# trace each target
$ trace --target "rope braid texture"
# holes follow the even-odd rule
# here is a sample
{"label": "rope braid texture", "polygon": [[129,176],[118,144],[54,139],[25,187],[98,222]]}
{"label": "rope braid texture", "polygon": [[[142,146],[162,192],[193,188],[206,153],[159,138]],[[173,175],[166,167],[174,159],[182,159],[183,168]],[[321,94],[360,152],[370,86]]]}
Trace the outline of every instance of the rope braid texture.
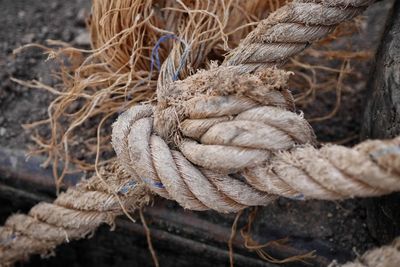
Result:
{"label": "rope braid texture", "polygon": [[184,80],[173,83],[168,88],[169,95],[159,97],[159,104],[154,107],[150,105],[135,106],[120,116],[114,125],[112,141],[120,163],[134,178],[147,184],[153,192],[165,198],[174,199],[185,208],[196,210],[212,209],[221,212],[236,212],[247,206],[265,205],[278,196],[300,199],[326,199],[331,200],[355,197],[376,196],[400,190],[400,159],[399,154],[400,138],[383,141],[365,141],[352,149],[341,146],[331,145],[317,149],[311,145],[315,142],[312,129],[303,117],[291,111],[293,107],[291,95],[284,87],[288,74],[281,70],[271,69],[254,74],[237,74],[229,72],[223,67],[197,73]]}
{"label": "rope braid texture", "polygon": [[17,261],[27,259],[32,254],[38,254],[45,255],[51,252],[58,245],[73,240],[87,237],[94,233],[97,227],[104,223],[113,226],[115,217],[124,213],[121,206],[130,211],[141,208],[150,202],[151,197],[145,187],[132,181],[129,175],[115,163],[111,163],[106,167],[101,169],[99,174],[105,179],[106,184],[96,176],[84,181],[62,193],[58,197],[53,203],[42,202],[36,205],[26,214],[15,214],[9,217],[2,228],[0,226],[0,266],[8,266]]}
{"label": "rope braid texture", "polygon": [[222,66],[199,72],[184,80],[171,83],[159,83],[157,106],[143,105],[131,108],[120,116],[114,126],[112,140],[118,159],[118,164],[111,164],[102,176],[107,177],[106,183],[95,177],[60,195],[53,204],[41,203],[32,208],[28,215],[12,215],[0,230],[0,265],[6,265],[25,258],[30,254],[50,252],[56,245],[66,241],[84,237],[95,230],[102,223],[112,224],[115,217],[123,213],[123,207],[130,210],[143,206],[151,199],[146,188],[165,198],[174,199],[185,208],[196,210],[214,209],[220,212],[236,212],[248,206],[267,204],[278,196],[294,198],[339,199],[358,196],[376,196],[399,190],[400,161],[399,152],[400,139],[381,141],[366,141],[352,149],[339,146],[326,146],[319,149],[314,148],[315,137],[311,128],[301,115],[294,112],[293,100],[286,83],[290,74],[273,68],[253,73],[261,67],[269,67],[282,64],[291,56],[303,50],[309,43],[326,35],[339,23],[360,14],[372,1],[360,0],[338,0],[312,1],[305,0],[292,3],[278,10],[256,28],[227,58]]}
{"label": "rope braid texture", "polygon": [[297,0],[280,8],[257,26],[245,39],[240,42],[239,46],[228,55],[223,64],[225,66],[232,66],[242,73],[246,73],[254,71],[262,67],[278,66],[283,64],[291,57],[299,53],[312,43],[324,37],[334,30],[337,25],[362,13],[374,0]]}
{"label": "rope braid texture", "polygon": [[[158,83],[156,106],[146,105],[133,107],[119,117],[113,128],[112,142],[120,163],[137,180],[146,183],[153,192],[167,199],[174,199],[185,208],[195,210],[213,209],[219,212],[236,212],[247,206],[264,205],[279,196],[297,199],[326,199],[331,200],[347,198],[383,195],[400,189],[398,163],[391,158],[396,157],[400,139],[385,141],[368,141],[352,149],[339,146],[326,146],[320,149],[313,148],[315,137],[311,127],[302,116],[294,112],[293,98],[287,88],[289,73],[273,68],[264,68],[255,72],[260,67],[279,65],[314,41],[326,36],[338,24],[359,14],[371,1],[340,1],[298,1],[287,5],[272,14],[244,39],[219,68],[215,66],[207,71],[201,71],[181,81],[172,82],[168,77],[175,70],[166,69]],[[169,60],[176,61],[175,57],[168,57],[163,66],[172,66]]]}

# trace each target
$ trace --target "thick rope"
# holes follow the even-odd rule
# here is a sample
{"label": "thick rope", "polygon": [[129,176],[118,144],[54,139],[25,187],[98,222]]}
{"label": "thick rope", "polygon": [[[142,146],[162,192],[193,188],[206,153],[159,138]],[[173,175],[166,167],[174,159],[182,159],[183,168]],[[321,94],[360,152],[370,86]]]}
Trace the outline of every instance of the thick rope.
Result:
{"label": "thick rope", "polygon": [[[196,210],[214,209],[220,212],[235,212],[247,206],[264,205],[276,197],[261,191],[244,182],[228,175],[231,171],[254,166],[268,159],[272,151],[286,150],[298,143],[303,144],[315,141],[312,129],[302,116],[286,110],[294,108],[291,95],[285,88],[287,75],[284,71],[272,70],[254,75],[232,75],[218,68],[213,71],[201,72],[171,86],[169,92],[177,92],[181,99],[165,97],[165,105],[174,104],[164,109],[156,109],[157,117],[153,118],[153,107],[149,105],[134,107],[120,116],[113,127],[112,142],[121,164],[136,177],[148,184],[152,191],[168,199],[174,199],[185,208]],[[200,155],[202,151],[201,147],[196,151],[205,162],[206,168],[198,168],[190,162],[190,155],[185,152],[192,149],[184,147],[193,143],[182,141],[179,146],[182,152],[169,148],[168,143],[173,145],[175,137],[174,129],[181,128],[181,138],[191,138],[214,144],[207,153],[213,156],[207,158]],[[229,154],[229,159],[222,157],[218,148],[223,146]],[[180,125],[176,124],[178,118],[188,117]],[[158,133],[153,132],[153,120]],[[230,136],[220,135],[223,130]],[[240,92],[232,94],[236,87]],[[211,172],[213,166],[220,169]],[[218,90],[214,89],[218,84]]]}
{"label": "thick rope", "polygon": [[250,33],[245,39],[241,41],[239,46],[230,53],[225,59],[224,66],[232,66],[242,73],[246,73],[251,72],[261,67],[265,67],[278,66],[283,64],[291,57],[299,53],[309,46],[312,42],[316,41],[326,36],[334,30],[337,25],[345,21],[349,20],[362,13],[374,0],[296,0],[279,9],[273,13],[266,19],[258,24],[257,28]]}
{"label": "thick rope", "polygon": [[[152,191],[166,198],[175,200],[185,208],[196,210],[213,209],[220,212],[236,212],[247,206],[264,205],[268,203],[278,195],[298,199],[326,199],[330,200],[356,197],[377,196],[400,190],[400,138],[383,141],[367,141],[351,149],[342,146],[330,145],[317,149],[312,146],[314,139],[313,131],[303,117],[286,109],[291,107],[291,96],[284,88],[285,74],[281,71],[272,69],[252,75],[230,75],[222,69],[218,68],[205,72],[200,72],[183,81],[177,82],[170,87],[170,92],[186,92],[186,95],[180,95],[180,102],[173,97],[165,102],[166,108],[154,107],[150,105],[136,106],[120,116],[114,125],[113,136],[113,145],[121,164],[128,170],[134,170],[133,175],[149,185]],[[256,95],[264,95],[257,99]]]}
{"label": "thick rope", "polygon": [[[258,26],[227,59],[222,66],[198,73],[184,80],[166,84],[160,81],[157,93],[158,103],[156,107],[146,106],[135,108],[120,117],[114,127],[113,144],[122,165],[136,177],[148,184],[151,190],[163,197],[175,200],[185,208],[197,210],[214,209],[220,212],[235,212],[247,206],[267,204],[273,194],[292,198],[341,199],[350,197],[382,195],[399,189],[399,176],[389,168],[384,169],[368,158],[368,154],[340,147],[327,147],[318,151],[310,146],[294,149],[288,155],[276,152],[293,149],[297,145],[314,144],[314,134],[302,116],[294,113],[290,94],[286,89],[287,73],[272,69],[255,74],[243,74],[255,70],[254,66],[274,65],[301,51],[308,44],[327,35],[337,24],[360,13],[371,1],[360,0],[348,1],[297,1],[278,10]],[[352,155],[358,153],[365,169],[366,175],[347,166]],[[282,56],[278,60],[270,55]],[[396,147],[398,143],[394,142],[389,144]],[[385,183],[376,181],[385,178]],[[146,113],[144,117],[137,116]]]}
{"label": "thick rope", "polygon": [[392,242],[392,244],[372,249],[366,252],[358,258],[353,262],[349,262],[342,265],[337,263],[336,261],[332,262],[328,267],[398,267],[400,262],[400,236]]}
{"label": "thick rope", "polygon": [[105,184],[96,176],[69,189],[63,193],[52,203],[40,203],[33,207],[28,214],[16,214],[9,217],[4,226],[0,228],[0,266],[7,266],[17,261],[27,259],[32,254],[46,254],[52,252],[57,245],[77,239],[86,237],[93,233],[99,225],[106,223],[113,226],[115,217],[124,213],[122,206],[128,211],[132,211],[146,205],[150,200],[150,196],[144,186],[135,182],[119,167],[114,162],[99,173],[106,178]]}
{"label": "thick rope", "polygon": [[112,224],[114,217],[122,213],[121,203],[129,209],[140,207],[150,199],[140,180],[154,192],[164,197],[177,200],[183,207],[196,210],[213,209],[222,212],[234,212],[251,205],[266,205],[278,195],[295,198],[340,199],[346,197],[379,195],[399,190],[399,138],[385,141],[367,141],[352,149],[339,146],[327,146],[318,150],[310,145],[314,143],[314,134],[302,116],[293,112],[293,101],[286,87],[287,74],[273,69],[252,75],[243,73],[252,72],[262,66],[279,65],[314,41],[325,36],[339,23],[358,15],[372,0],[336,0],[306,1],[295,2],[280,9],[257,27],[227,58],[221,67],[169,84],[160,83],[157,108],[147,105],[135,107],[122,114],[114,126],[113,143],[121,165],[129,175],[123,174],[119,171],[110,174],[111,190],[98,179],[92,179],[75,188],[70,189],[52,204],[41,203],[33,208],[28,215],[15,215],[10,217],[4,227],[0,228],[0,264],[7,264],[21,259],[33,253],[45,253],[64,241],[84,237],[102,223]]}

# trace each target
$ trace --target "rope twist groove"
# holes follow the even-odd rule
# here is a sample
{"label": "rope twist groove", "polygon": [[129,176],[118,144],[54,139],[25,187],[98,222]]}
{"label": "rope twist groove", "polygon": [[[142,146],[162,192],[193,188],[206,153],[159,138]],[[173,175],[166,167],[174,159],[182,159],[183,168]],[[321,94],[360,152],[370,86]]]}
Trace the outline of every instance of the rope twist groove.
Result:
{"label": "rope twist groove", "polygon": [[[158,106],[147,105],[134,107],[118,118],[113,127],[113,144],[119,160],[124,168],[140,181],[146,183],[152,191],[163,197],[175,200],[185,208],[196,210],[214,209],[219,212],[236,212],[247,206],[265,205],[278,196],[300,199],[326,199],[331,200],[355,197],[376,196],[386,194],[400,189],[398,163],[393,159],[399,157],[400,138],[383,141],[366,141],[352,149],[341,146],[331,145],[317,149],[312,146],[315,142],[315,137],[311,128],[304,118],[293,111],[291,94],[286,89],[286,81],[288,74],[280,70],[270,69],[254,74],[231,74],[224,67],[198,73],[184,80],[170,84],[168,88],[169,95],[160,97]],[[378,151],[387,151],[386,155]]]}

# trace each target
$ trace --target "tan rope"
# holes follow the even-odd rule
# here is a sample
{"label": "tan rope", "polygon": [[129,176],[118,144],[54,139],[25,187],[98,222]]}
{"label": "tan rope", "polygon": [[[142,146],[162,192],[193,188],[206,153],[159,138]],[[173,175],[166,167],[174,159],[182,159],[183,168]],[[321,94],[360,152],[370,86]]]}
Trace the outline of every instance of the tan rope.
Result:
{"label": "tan rope", "polygon": [[[188,100],[179,102],[174,95],[170,99],[175,105],[156,111],[159,116],[152,119],[153,107],[149,105],[135,106],[120,116],[113,127],[112,142],[122,165],[127,171],[134,170],[133,175],[149,185],[152,191],[166,198],[174,199],[185,208],[196,210],[214,209],[220,212],[235,212],[249,205],[265,205],[275,197],[260,191],[241,180],[232,178],[225,172],[258,165],[258,161],[264,161],[274,151],[291,148],[297,143],[313,142],[314,136],[311,128],[302,116],[286,111],[283,107],[293,109],[290,94],[285,88],[285,71],[273,70],[253,75],[231,75],[218,68],[214,71],[202,72],[176,83],[176,87],[171,87],[169,92],[180,92],[180,87],[186,95],[180,94],[180,100],[187,98]],[[159,133],[167,139],[171,136],[170,143],[174,142],[173,132],[176,122],[175,117],[189,117],[181,123],[182,137],[187,133],[192,136],[204,131],[199,139],[213,141],[212,133],[207,137],[210,130],[219,127],[236,136],[236,140],[240,143],[240,134],[245,137],[250,135],[250,141],[256,141],[245,148],[239,146],[230,146],[226,142],[222,144],[229,154],[229,160],[219,154],[218,145],[211,145],[211,150],[206,152],[214,158],[201,157],[201,147],[196,151],[200,157],[209,163],[207,168],[198,168],[191,163],[190,146],[194,141],[181,141],[179,147],[181,151],[170,149],[165,141],[153,131],[153,119]],[[199,94],[191,99],[192,94],[210,88],[213,92],[202,92],[210,96],[203,97]],[[240,88],[240,95],[230,92],[235,88]],[[218,92],[208,81],[219,85]],[[273,112],[260,116],[256,115],[269,110]],[[209,166],[221,168],[216,171],[211,171]],[[279,114],[280,118],[274,118],[274,111]],[[255,127],[260,129],[253,134]],[[216,136],[223,138],[217,131]],[[216,95],[226,93],[231,95]],[[166,95],[166,105],[169,98]],[[196,125],[202,125],[202,130]],[[237,128],[237,133],[233,132]]]}
{"label": "tan rope", "polygon": [[254,71],[260,67],[268,67],[280,65],[286,62],[289,58],[303,50],[313,42],[318,40],[324,37],[334,30],[337,25],[358,15],[375,0],[296,0],[279,9],[273,13],[265,20],[258,24],[258,27],[249,34],[245,39],[241,41],[240,45],[229,54],[225,60],[223,66],[233,66],[239,71],[243,73]]}
{"label": "tan rope", "polygon": [[[214,209],[220,212],[235,212],[246,206],[267,204],[276,195],[293,198],[340,199],[359,196],[376,196],[399,190],[399,173],[394,171],[397,162],[388,166],[380,165],[369,157],[374,151],[364,151],[358,148],[352,149],[336,146],[328,146],[318,150],[311,146],[314,142],[314,135],[311,128],[301,115],[293,113],[292,98],[286,87],[288,73],[274,69],[268,69],[255,74],[244,74],[254,68],[236,69],[246,63],[261,66],[266,62],[277,62],[267,57],[271,54],[284,55],[283,59],[291,55],[282,53],[278,48],[272,53],[264,52],[277,43],[288,42],[295,47],[305,39],[308,43],[327,35],[337,23],[354,17],[372,1],[329,1],[298,1],[279,9],[257,27],[226,60],[223,66],[200,72],[184,80],[166,84],[160,81],[157,93],[159,102],[154,108],[150,106],[135,107],[119,118],[114,126],[113,145],[122,164],[129,170],[134,169],[133,175],[149,185],[152,191],[166,198],[174,199],[185,208],[197,210]],[[380,143],[374,149],[397,149],[398,139]],[[247,60],[252,56],[260,53],[259,60]],[[297,27],[296,35],[289,34]],[[287,154],[278,152],[292,149]],[[393,152],[393,157],[398,158],[398,152]],[[143,112],[148,115],[138,118]],[[291,50],[285,46],[284,51]]]}
{"label": "tan rope", "polygon": [[44,254],[49,253],[59,244],[86,237],[95,231],[99,225],[106,223],[112,226],[116,216],[123,214],[122,208],[117,198],[119,197],[125,209],[132,211],[146,205],[150,200],[150,196],[144,186],[135,182],[120,168],[114,162],[102,170],[101,175],[107,178],[107,184],[102,183],[96,176],[73,187],[62,193],[52,204],[43,202],[33,207],[28,214],[16,214],[9,217],[4,226],[0,228],[0,266],[7,266],[16,261],[26,259],[32,254]]}
{"label": "tan rope", "polygon": [[336,261],[332,262],[328,267],[398,267],[400,262],[400,238],[398,237],[389,245],[384,246],[377,248],[372,249],[368,251],[361,256],[353,262],[349,262],[342,265],[337,263]]}
{"label": "tan rope", "polygon": [[331,0],[307,1],[296,2],[278,10],[258,27],[228,57],[223,66],[199,73],[184,80],[166,84],[159,82],[157,106],[143,105],[132,108],[120,116],[114,127],[113,144],[121,165],[127,173],[113,166],[107,175],[112,191],[98,179],[93,178],[62,194],[53,204],[41,203],[33,208],[28,215],[12,215],[0,230],[0,264],[7,264],[21,259],[33,253],[45,253],[64,241],[84,237],[102,223],[112,224],[115,217],[123,212],[117,193],[121,194],[122,203],[129,210],[140,207],[150,200],[143,183],[154,192],[164,197],[175,200],[186,208],[196,210],[214,209],[220,212],[236,212],[248,206],[267,204],[278,195],[295,198],[339,199],[347,197],[379,195],[399,190],[400,159],[399,154],[400,139],[381,141],[367,141],[352,149],[339,146],[327,146],[317,150],[313,146],[315,139],[311,128],[301,115],[294,113],[293,98],[285,86],[289,73],[271,68],[255,74],[245,74],[263,66],[277,65],[302,50],[311,42],[324,36],[332,30],[335,25],[360,13],[372,1],[366,0]]}
{"label": "tan rope", "polygon": [[[201,72],[171,86],[169,92],[186,92],[186,95],[168,96],[165,103],[161,102],[163,108],[146,105],[134,107],[119,117],[114,125],[113,142],[118,157],[126,170],[135,169],[134,175],[146,183],[152,191],[164,197],[175,200],[185,208],[196,210],[212,209],[222,212],[236,212],[247,206],[266,205],[277,195],[299,199],[338,199],[381,195],[400,190],[400,138],[383,141],[367,141],[351,149],[342,146],[330,145],[317,149],[313,147],[314,136],[311,128],[302,116],[282,107],[290,107],[291,102],[285,87],[283,71],[271,69],[256,74],[230,75],[223,67],[205,72]],[[256,95],[264,95],[257,100]]]}

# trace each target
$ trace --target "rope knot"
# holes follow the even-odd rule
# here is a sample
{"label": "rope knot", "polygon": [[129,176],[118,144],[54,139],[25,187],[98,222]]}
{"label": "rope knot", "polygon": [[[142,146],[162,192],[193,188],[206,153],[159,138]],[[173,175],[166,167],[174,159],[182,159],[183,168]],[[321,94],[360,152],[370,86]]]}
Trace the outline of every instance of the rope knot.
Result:
{"label": "rope knot", "polygon": [[247,183],[248,179],[243,174],[246,169],[267,164],[272,154],[280,150],[287,150],[298,144],[313,143],[315,138],[313,131],[304,118],[294,112],[293,98],[287,88],[287,81],[290,73],[273,68],[252,74],[240,74],[230,67],[220,67],[200,72],[182,81],[176,81],[160,88],[158,92],[158,104],[154,106],[146,105],[133,107],[119,117],[113,128],[113,144],[118,157],[125,168],[137,180],[147,184],[152,191],[166,198],[174,199],[185,208],[196,210],[213,209],[222,212],[234,212],[251,205],[263,205],[275,197],[253,187]]}
{"label": "rope knot", "polygon": [[201,70],[196,74],[189,77],[183,81],[177,81],[169,84],[162,89],[158,91],[158,104],[154,110],[154,126],[156,133],[162,137],[170,145],[177,147],[186,134],[193,138],[192,133],[186,133],[187,127],[182,128],[182,124],[185,120],[200,119],[204,120],[224,117],[223,120],[230,120],[242,111],[252,106],[273,106],[291,111],[295,110],[292,95],[287,89],[287,84],[288,78],[291,73],[273,68],[263,70],[255,74],[239,74],[228,67],[214,68],[208,71]]}

